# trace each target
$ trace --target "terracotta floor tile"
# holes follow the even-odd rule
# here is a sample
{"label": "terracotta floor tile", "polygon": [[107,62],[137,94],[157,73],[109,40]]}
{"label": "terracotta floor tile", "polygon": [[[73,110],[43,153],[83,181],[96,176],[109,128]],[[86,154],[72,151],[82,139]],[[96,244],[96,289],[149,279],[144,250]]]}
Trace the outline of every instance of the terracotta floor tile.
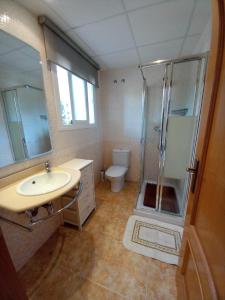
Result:
{"label": "terracotta floor tile", "polygon": [[123,297],[123,296],[116,293],[112,292],[101,286],[91,282],[87,280],[85,280],[80,286],[68,299],[69,300],[120,300],[127,299]]}
{"label": "terracotta floor tile", "polygon": [[176,299],[176,269],[178,269],[174,266],[151,259],[151,260],[153,260],[148,262],[148,272],[146,284],[147,284],[147,294],[150,299],[171,300]]}
{"label": "terracotta floor tile", "polygon": [[109,183],[99,184],[96,190],[97,205],[97,209],[86,222],[82,231],[77,230],[74,226],[66,226],[60,227],[57,231],[30,260],[18,273],[26,287],[30,299],[35,300],[87,300],[119,300],[123,299],[136,300],[171,300],[176,299],[176,294],[175,279],[176,267],[166,264],[160,262],[127,250],[123,245],[122,241],[127,221],[129,217],[133,212],[136,200],[138,188],[137,184],[133,183],[126,183],[124,189],[118,193],[111,193]]}
{"label": "terracotta floor tile", "polygon": [[117,292],[129,298],[136,298],[145,299],[146,291],[144,282],[139,281],[133,273],[134,272],[130,272],[121,265],[114,264],[113,262],[97,259],[92,272],[88,276],[85,274],[83,275],[92,281],[104,286],[112,291]]}

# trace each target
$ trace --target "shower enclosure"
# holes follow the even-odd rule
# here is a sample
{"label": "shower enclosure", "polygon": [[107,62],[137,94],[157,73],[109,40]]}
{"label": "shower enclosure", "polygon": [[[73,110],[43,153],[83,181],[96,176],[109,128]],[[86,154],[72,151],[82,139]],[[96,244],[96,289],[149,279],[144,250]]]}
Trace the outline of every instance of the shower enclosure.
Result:
{"label": "shower enclosure", "polygon": [[143,101],[142,105],[143,109],[143,121],[141,143],[141,163],[140,186],[135,212],[137,214],[166,220],[173,223],[182,223],[183,217],[185,213],[187,198],[190,186],[190,175],[187,171],[187,167],[194,166],[195,149],[199,123],[207,56],[205,54],[173,60],[161,61],[156,61],[140,67],[143,78]]}
{"label": "shower enclosure", "polygon": [[[2,90],[0,95],[1,103],[1,108],[3,112],[7,135],[7,139],[10,145],[11,154],[12,158],[12,162],[22,161],[39,155],[50,150],[51,148],[48,125],[47,115],[46,113],[44,93],[42,89],[28,85],[21,85],[10,89]],[[4,165],[4,161],[0,161],[0,167]]]}

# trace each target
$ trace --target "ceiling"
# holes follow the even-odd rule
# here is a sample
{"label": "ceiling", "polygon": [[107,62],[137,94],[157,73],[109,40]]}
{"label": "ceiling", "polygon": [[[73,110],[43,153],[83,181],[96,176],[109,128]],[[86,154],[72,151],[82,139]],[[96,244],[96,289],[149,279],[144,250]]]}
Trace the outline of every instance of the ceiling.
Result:
{"label": "ceiling", "polygon": [[45,14],[62,29],[69,36],[82,47],[85,51],[99,63],[102,69],[107,69],[131,66],[158,59],[172,58],[191,54],[211,17],[210,10],[210,0],[63,0],[15,0],[36,15]]}

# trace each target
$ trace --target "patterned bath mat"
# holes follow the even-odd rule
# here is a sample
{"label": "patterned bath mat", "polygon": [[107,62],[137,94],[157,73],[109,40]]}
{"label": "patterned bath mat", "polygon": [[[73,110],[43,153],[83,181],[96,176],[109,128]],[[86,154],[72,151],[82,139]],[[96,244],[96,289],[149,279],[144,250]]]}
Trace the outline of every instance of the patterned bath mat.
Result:
{"label": "patterned bath mat", "polygon": [[179,255],[183,231],[182,227],[162,222],[152,219],[133,215],[129,217],[129,219],[126,228],[123,241],[124,246],[128,249],[134,252],[171,264],[178,264]]}

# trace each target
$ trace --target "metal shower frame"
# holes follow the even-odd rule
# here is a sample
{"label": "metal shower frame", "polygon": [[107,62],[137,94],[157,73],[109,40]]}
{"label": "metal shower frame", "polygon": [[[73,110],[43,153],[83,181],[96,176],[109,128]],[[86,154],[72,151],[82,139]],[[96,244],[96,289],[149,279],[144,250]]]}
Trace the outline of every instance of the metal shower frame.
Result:
{"label": "metal shower frame", "polygon": [[[159,148],[159,173],[157,181],[156,204],[155,211],[162,213],[161,207],[163,186],[162,181],[163,181],[164,161],[163,154],[165,157],[165,153],[166,129],[168,120],[168,116],[169,108],[171,97],[172,79],[173,69],[174,64],[187,62],[194,61],[199,61],[197,73],[197,80],[200,78],[200,74],[202,69],[202,62],[204,67],[203,79],[204,79],[206,68],[208,52],[198,54],[174,59],[164,60],[159,60],[153,61],[143,65],[139,65],[139,68],[142,75],[143,81],[142,104],[142,128],[141,145],[141,149],[140,162],[141,160],[140,176],[139,193],[141,193],[144,176],[144,168],[145,146],[145,141],[146,129],[146,108],[148,104],[146,99],[147,89],[146,78],[145,78],[143,70],[149,68],[153,66],[161,65],[165,65],[163,81],[162,111],[161,112],[161,130]],[[197,127],[194,140],[192,151],[191,164],[194,161],[195,151],[198,133],[199,121],[198,117]],[[197,81],[195,90],[195,100],[197,100],[199,89],[199,82]],[[185,197],[186,199],[189,183],[187,179],[185,189],[186,190]],[[171,65],[170,76],[168,76],[168,69]],[[198,109],[198,116],[200,116],[201,105]],[[203,91],[201,91],[200,97],[201,99],[203,95]],[[186,209],[186,204],[183,208],[184,213]]]}

